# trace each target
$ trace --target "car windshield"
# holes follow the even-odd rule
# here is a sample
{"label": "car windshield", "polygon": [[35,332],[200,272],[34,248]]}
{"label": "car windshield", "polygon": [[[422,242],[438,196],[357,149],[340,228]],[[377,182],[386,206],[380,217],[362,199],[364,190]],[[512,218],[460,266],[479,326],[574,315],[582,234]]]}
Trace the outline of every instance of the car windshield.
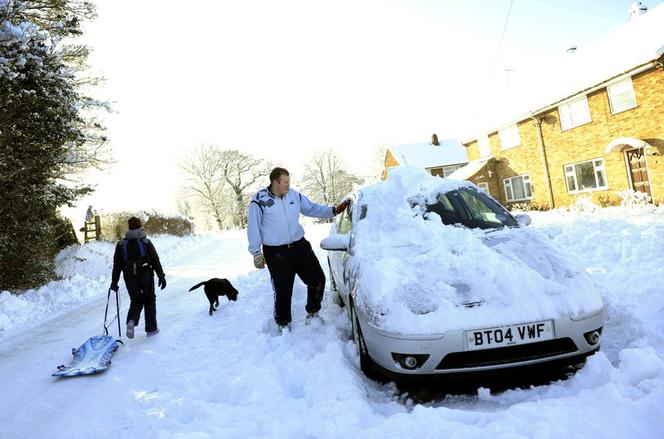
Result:
{"label": "car windshield", "polygon": [[436,204],[426,204],[426,213],[434,212],[439,215],[443,223],[447,225],[461,224],[467,227],[472,228],[491,229],[505,227],[516,227],[518,224],[514,217],[508,213],[504,207],[482,192],[468,188],[461,188],[438,195]]}

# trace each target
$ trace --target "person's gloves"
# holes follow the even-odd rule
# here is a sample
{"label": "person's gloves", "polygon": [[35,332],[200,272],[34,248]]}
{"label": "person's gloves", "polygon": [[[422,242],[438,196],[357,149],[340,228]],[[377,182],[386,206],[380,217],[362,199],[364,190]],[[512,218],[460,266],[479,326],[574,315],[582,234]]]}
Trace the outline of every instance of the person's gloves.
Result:
{"label": "person's gloves", "polygon": [[335,208],[335,215],[337,215],[341,213],[346,210],[346,209],[350,203],[350,200],[346,199]]}
{"label": "person's gloves", "polygon": [[159,286],[162,291],[166,286],[167,285],[165,277],[160,277],[158,281],[158,286]]}
{"label": "person's gloves", "polygon": [[258,255],[254,255],[254,265],[257,269],[261,269],[265,268],[265,263],[266,265],[265,259],[263,254],[256,254]]}
{"label": "person's gloves", "polygon": [[111,283],[110,288],[112,290],[117,293],[119,289],[119,285],[118,287],[117,283]]}

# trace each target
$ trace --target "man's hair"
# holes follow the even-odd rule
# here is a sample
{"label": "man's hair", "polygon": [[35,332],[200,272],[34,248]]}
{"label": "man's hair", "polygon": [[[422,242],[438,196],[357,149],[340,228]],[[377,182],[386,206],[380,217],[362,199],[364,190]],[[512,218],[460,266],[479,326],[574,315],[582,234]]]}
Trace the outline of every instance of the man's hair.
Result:
{"label": "man's hair", "polygon": [[270,176],[270,182],[274,181],[278,181],[281,176],[283,175],[290,176],[289,172],[285,169],[280,167],[276,167],[271,171]]}

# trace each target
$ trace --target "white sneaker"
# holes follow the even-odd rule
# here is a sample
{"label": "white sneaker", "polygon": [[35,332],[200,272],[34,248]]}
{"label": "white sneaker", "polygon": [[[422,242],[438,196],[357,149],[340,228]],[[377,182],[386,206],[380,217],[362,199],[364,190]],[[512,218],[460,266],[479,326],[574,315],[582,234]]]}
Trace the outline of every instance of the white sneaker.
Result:
{"label": "white sneaker", "polygon": [[147,337],[151,337],[159,333],[159,329],[154,330],[156,331],[147,332]]}
{"label": "white sneaker", "polygon": [[129,339],[133,339],[134,337],[134,330],[135,324],[133,320],[129,320],[129,322],[127,322],[126,330],[126,334]]}

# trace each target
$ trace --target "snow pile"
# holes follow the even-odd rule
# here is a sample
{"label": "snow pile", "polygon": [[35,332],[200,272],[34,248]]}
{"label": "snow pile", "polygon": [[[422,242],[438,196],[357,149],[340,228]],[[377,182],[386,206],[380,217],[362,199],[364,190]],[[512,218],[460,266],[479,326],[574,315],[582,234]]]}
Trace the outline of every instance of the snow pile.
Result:
{"label": "snow pile", "polygon": [[664,206],[657,207],[651,206],[636,208],[608,207],[591,213],[582,213],[558,211],[554,212],[532,212],[533,224],[553,239],[555,243],[575,254],[589,273],[600,290],[607,305],[607,319],[603,341],[603,347],[625,342],[615,338],[615,330],[629,335],[629,347],[654,346],[658,352],[664,352],[664,266],[661,261],[664,253]]}
{"label": "snow pile", "polygon": [[[0,339],[19,330],[25,330],[97,298],[106,297],[111,280],[111,274],[115,244],[103,241],[71,246],[60,252],[56,258],[56,273],[63,279],[52,281],[37,289],[29,290],[20,295],[14,295],[6,291],[0,292]],[[218,244],[227,238],[202,236],[179,238],[164,235],[151,238],[157,249],[163,266],[173,268],[165,270],[168,282],[173,272],[177,272],[177,266],[173,267],[173,261],[182,257],[193,250],[198,250],[210,241]],[[124,283],[120,281],[121,293],[124,294]],[[104,320],[101,314],[100,321]]]}
{"label": "snow pile", "polygon": [[[362,191],[358,210],[367,205],[366,217],[358,222],[354,231],[356,243],[354,256],[349,260],[350,268],[359,271],[362,303],[374,318],[374,324],[386,330],[409,334],[426,333],[434,334],[454,329],[495,326],[517,322],[525,322],[592,313],[602,308],[601,298],[587,273],[582,270],[582,265],[555,245],[542,233],[532,228],[509,228],[487,231],[443,224],[436,214],[423,215],[420,206],[410,207],[413,202],[434,204],[438,195],[463,186],[473,187],[471,183],[433,177],[422,171],[402,167],[393,172],[387,181],[376,184]],[[480,301],[482,306],[470,308],[463,304]]]}

